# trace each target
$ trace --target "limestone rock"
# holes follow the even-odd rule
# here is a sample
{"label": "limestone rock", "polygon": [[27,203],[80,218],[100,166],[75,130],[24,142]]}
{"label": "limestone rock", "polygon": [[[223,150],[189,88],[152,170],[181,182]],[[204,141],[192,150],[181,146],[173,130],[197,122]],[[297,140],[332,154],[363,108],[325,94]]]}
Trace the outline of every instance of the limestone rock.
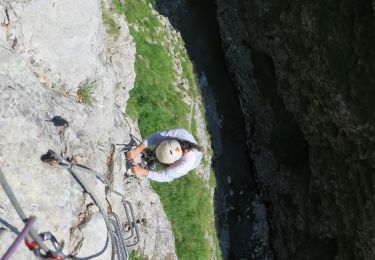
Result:
{"label": "limestone rock", "polygon": [[[10,184],[26,213],[37,217],[36,227],[40,231],[50,231],[60,240],[64,240],[66,244],[64,252],[85,256],[98,252],[105,241],[106,228],[101,216],[89,197],[66,170],[54,168],[41,162],[40,156],[51,149],[107,176],[114,188],[125,194],[133,206],[136,219],[139,223],[141,242],[134,249],[143,251],[151,258],[175,258],[174,238],[158,197],[150,187],[147,180],[128,175],[123,151],[120,144],[127,144],[130,140],[130,132],[139,137],[137,126],[133,124],[122,114],[130,90],[133,86],[135,76],[134,67],[135,45],[128,31],[126,21],[119,15],[115,16],[121,27],[118,42],[111,42],[105,32],[100,1],[47,1],[43,0],[25,1],[0,1],[0,164]],[[21,229],[23,225],[3,192],[0,192],[0,220],[9,224],[0,226],[0,256],[16,237],[8,225]],[[120,198],[110,193],[94,175],[79,173],[93,188],[103,207],[118,214],[125,228],[127,224]],[[14,259],[36,259],[22,244],[14,255]],[[77,91],[85,84],[92,88],[91,104],[83,99]],[[97,259],[110,259],[110,244],[107,251]],[[69,124],[59,123],[56,119],[62,121],[66,120]],[[122,87],[116,87],[119,81]]]}

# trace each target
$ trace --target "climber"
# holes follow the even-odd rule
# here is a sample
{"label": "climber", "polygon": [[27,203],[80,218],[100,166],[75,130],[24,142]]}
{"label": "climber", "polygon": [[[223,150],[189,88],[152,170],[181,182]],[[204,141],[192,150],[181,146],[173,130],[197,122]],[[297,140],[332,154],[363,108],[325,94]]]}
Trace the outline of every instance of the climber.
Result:
{"label": "climber", "polygon": [[169,182],[175,179],[183,176],[198,166],[202,157],[202,148],[197,143],[194,137],[185,129],[169,129],[171,130],[159,131],[150,135],[141,143],[127,153],[127,159],[132,160],[149,146],[156,146],[155,152],[157,161],[166,167],[165,169],[156,171],[146,169],[137,164],[132,164],[131,171],[137,175],[146,176],[152,180],[159,182]]}

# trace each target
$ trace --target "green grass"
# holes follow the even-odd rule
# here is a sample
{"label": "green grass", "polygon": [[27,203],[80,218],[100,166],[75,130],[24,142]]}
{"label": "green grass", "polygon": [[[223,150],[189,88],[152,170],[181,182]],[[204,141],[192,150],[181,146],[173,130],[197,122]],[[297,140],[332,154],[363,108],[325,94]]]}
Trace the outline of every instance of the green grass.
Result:
{"label": "green grass", "polygon": [[151,9],[142,1],[131,0],[127,2],[126,16],[129,22],[133,23],[137,23],[139,28],[145,29],[145,31],[137,31],[130,26],[130,31],[136,43],[137,53],[135,68],[137,77],[134,88],[130,93],[130,98],[127,105],[127,113],[133,119],[137,121],[144,136],[158,130],[177,127],[181,127],[189,129],[189,124],[187,118],[189,108],[182,100],[181,94],[175,91],[173,83],[175,76],[172,67],[172,60],[167,51],[162,45],[162,35],[155,30],[160,24],[156,17],[151,13]]}
{"label": "green grass", "polygon": [[[180,127],[189,129],[197,137],[197,123],[190,114],[191,110],[183,101],[182,95],[176,91],[174,83],[176,75],[172,67],[172,60],[163,44],[166,32],[157,29],[161,24],[148,5],[152,1],[146,0],[126,0],[126,7],[118,0],[112,0],[117,11],[125,14],[130,26],[130,31],[136,44],[137,53],[135,65],[136,79],[134,88],[130,93],[126,113],[138,123],[142,136],[146,136],[153,132],[160,130]],[[207,236],[213,236],[217,241],[214,223],[212,197],[203,180],[194,171],[189,174],[170,183],[162,183],[152,182],[152,186],[159,195],[167,216],[171,222],[176,241],[176,248],[178,259],[209,259],[211,255],[216,254],[215,248],[211,248],[207,240]],[[193,98],[199,95],[193,71],[193,67],[185,50],[178,53],[182,57],[183,76],[188,80],[191,87],[188,92]]]}
{"label": "green grass", "polygon": [[211,250],[208,245],[206,237],[209,225],[213,218],[211,202],[212,198],[208,191],[204,187],[203,180],[191,171],[188,175],[178,179],[169,184],[152,182],[152,186],[159,195],[167,215],[172,224],[173,229],[176,241],[176,249],[179,259],[209,259]]}
{"label": "green grass", "polygon": [[116,22],[114,18],[112,17],[110,13],[102,3],[102,16],[103,22],[105,26],[106,30],[107,33],[113,37],[114,37],[115,40],[118,40],[120,33],[120,27]]}
{"label": "green grass", "polygon": [[217,185],[217,181],[215,176],[215,172],[212,170],[211,170],[209,182],[209,184],[211,188],[215,188]]}
{"label": "green grass", "polygon": [[195,114],[193,110],[193,113],[191,117],[191,128],[190,126],[191,132],[192,134],[197,141],[199,144],[200,142],[197,129],[198,125],[197,127],[197,122],[194,117]]}
{"label": "green grass", "polygon": [[129,256],[130,260],[147,260],[146,256],[143,256],[145,255],[141,252],[136,251],[132,251],[130,255]]}
{"label": "green grass", "polygon": [[[196,96],[200,95],[200,91],[196,84],[196,78],[194,72],[193,66],[189,57],[187,53],[185,48],[181,50],[180,49],[179,54],[181,58],[181,62],[183,71],[183,75],[188,81],[190,86],[194,86],[189,89],[189,94],[193,97],[198,97]],[[182,41],[179,45],[184,46],[183,42]]]}
{"label": "green grass", "polygon": [[79,99],[79,101],[88,105],[91,106],[93,105],[94,98],[93,97],[95,86],[94,82],[86,82],[81,85],[80,85],[78,90],[77,92]]}
{"label": "green grass", "polygon": [[118,12],[123,14],[124,13],[126,12],[125,6],[123,4],[121,0],[113,0],[112,2],[114,5],[117,12],[118,10]]}
{"label": "green grass", "polygon": [[218,260],[222,260],[223,258],[222,259],[222,254],[220,246],[218,237],[217,236],[216,231],[215,233],[214,240],[215,248],[215,252],[217,259]]}

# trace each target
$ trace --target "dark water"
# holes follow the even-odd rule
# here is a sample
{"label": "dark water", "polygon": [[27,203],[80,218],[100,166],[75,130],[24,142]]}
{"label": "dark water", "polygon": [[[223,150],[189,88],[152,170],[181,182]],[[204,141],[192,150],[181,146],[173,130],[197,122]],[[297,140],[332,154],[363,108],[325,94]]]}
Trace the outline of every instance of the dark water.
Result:
{"label": "dark water", "polygon": [[207,111],[208,127],[213,139],[214,161],[214,167],[217,177],[218,184],[215,194],[215,212],[218,220],[217,227],[220,237],[220,245],[224,254],[224,259],[255,259],[252,237],[254,225],[254,218],[251,208],[251,203],[255,197],[255,187],[247,153],[245,127],[243,118],[236,95],[235,88],[226,69],[216,17],[216,6],[213,0],[166,1],[158,0],[156,4],[157,10],[163,15],[168,17],[175,28],[181,33],[201,86]]}

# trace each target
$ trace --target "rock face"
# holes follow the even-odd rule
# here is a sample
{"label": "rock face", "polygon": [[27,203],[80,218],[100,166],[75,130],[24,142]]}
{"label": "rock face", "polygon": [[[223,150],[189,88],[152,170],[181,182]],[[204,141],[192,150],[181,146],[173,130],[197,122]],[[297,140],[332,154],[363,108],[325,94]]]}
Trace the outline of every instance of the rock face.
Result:
{"label": "rock face", "polygon": [[373,223],[375,219],[374,200],[374,177],[375,159],[374,146],[375,116],[373,107],[375,78],[372,73],[375,68],[374,14],[371,1],[337,1],[323,2],[299,1],[268,1],[218,0],[218,19],[221,29],[224,50],[230,70],[238,88],[240,101],[248,126],[248,143],[256,172],[256,177],[262,194],[269,202],[268,209],[273,238],[272,242],[277,259],[374,259],[375,233]]}
{"label": "rock face", "polygon": [[[35,226],[40,231],[51,231],[58,239],[66,242],[64,253],[85,256],[98,252],[106,242],[106,226],[96,206],[92,206],[92,201],[67,171],[54,168],[41,162],[40,157],[50,149],[74,159],[79,163],[106,175],[116,190],[124,194],[133,205],[135,218],[139,225],[141,241],[133,249],[142,251],[149,257],[155,259],[175,259],[174,237],[158,197],[149,186],[148,180],[128,175],[122,145],[131,142],[130,133],[140,137],[137,128],[123,113],[126,99],[135,79],[134,65],[135,47],[124,19],[116,14],[114,18],[121,28],[117,41],[106,34],[102,19],[102,8],[99,1],[47,1],[43,0],[27,1],[0,1],[0,165],[27,215],[34,215],[38,218]],[[0,240],[0,256],[16,238],[10,227],[23,228],[22,224],[4,193],[0,191]],[[81,172],[80,176],[93,186],[104,208],[115,211],[126,226],[125,215],[120,199],[106,190],[103,184],[92,175]],[[22,244],[13,255],[14,259],[34,259],[33,254]],[[77,91],[86,87],[92,90],[88,101]],[[97,259],[110,259],[111,251],[110,247]],[[104,8],[109,5],[110,1],[102,3]],[[69,124],[62,124],[65,119]]]}

